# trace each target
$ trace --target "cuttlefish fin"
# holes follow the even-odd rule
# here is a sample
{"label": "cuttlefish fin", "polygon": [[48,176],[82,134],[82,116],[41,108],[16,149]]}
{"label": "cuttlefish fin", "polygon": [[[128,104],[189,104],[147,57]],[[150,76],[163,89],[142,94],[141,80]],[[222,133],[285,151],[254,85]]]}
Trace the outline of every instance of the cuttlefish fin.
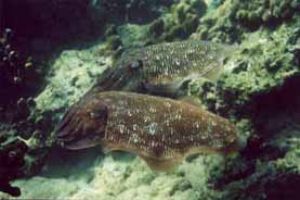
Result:
{"label": "cuttlefish fin", "polygon": [[149,94],[161,96],[166,97],[174,98],[178,96],[179,96],[179,92],[178,92],[180,87],[179,85],[175,83],[163,84],[155,84],[143,82],[141,88],[142,86],[142,91]]}
{"label": "cuttlefish fin", "polygon": [[179,100],[183,102],[188,103],[195,106],[199,107],[203,107],[203,103],[202,105],[200,99],[193,96],[185,96],[178,99]]}
{"label": "cuttlefish fin", "polygon": [[156,171],[170,171],[176,167],[182,162],[183,158],[184,157],[179,157],[175,159],[171,159],[161,160],[146,156],[140,155],[139,155],[147,164],[151,169],[151,170]]}
{"label": "cuttlefish fin", "polygon": [[76,150],[85,149],[97,146],[98,144],[99,146],[99,140],[98,140],[94,138],[86,137],[84,137],[73,141],[65,142],[63,143],[63,147],[70,150]]}

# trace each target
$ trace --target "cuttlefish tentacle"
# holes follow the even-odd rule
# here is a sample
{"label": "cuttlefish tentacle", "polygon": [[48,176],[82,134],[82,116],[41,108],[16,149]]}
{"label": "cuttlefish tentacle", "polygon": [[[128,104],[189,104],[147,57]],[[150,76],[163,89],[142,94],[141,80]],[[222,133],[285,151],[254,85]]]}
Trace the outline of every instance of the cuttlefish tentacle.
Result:
{"label": "cuttlefish tentacle", "polygon": [[77,123],[76,121],[80,120],[79,119],[72,121],[72,120],[67,123],[65,123],[65,126],[64,126],[59,129],[58,130],[60,134],[56,136],[59,138],[57,139],[61,139],[65,141],[69,141],[73,140],[74,136],[73,132],[77,133],[78,132],[82,133],[83,131],[83,123]]}
{"label": "cuttlefish tentacle", "polygon": [[67,111],[64,116],[59,125],[57,128],[57,131],[60,132],[60,130],[61,130],[69,123],[72,118],[73,114],[74,116],[74,112],[76,109],[76,104],[74,104],[71,109],[67,110]]}
{"label": "cuttlefish tentacle", "polygon": [[[166,170],[175,166],[179,163],[186,157],[192,154],[199,153],[222,152],[227,153],[238,149],[236,128],[227,120],[191,104],[167,98],[146,95],[129,92],[124,92],[110,91],[108,92],[98,92],[86,101],[81,100],[76,106],[74,111],[68,112],[66,118],[68,122],[62,121],[62,125],[59,129],[58,138],[65,148],[70,149],[82,149],[94,146],[99,145],[106,151],[120,150],[134,153],[138,155],[147,162],[150,167],[155,170]],[[69,114],[74,114],[71,118]]]}
{"label": "cuttlefish tentacle", "polygon": [[76,128],[77,124],[73,122],[76,120],[78,121],[79,119],[76,117],[74,117],[78,115],[77,114],[75,110],[77,109],[77,107],[75,104],[73,108],[72,106],[70,110],[66,112],[63,118],[57,127],[56,130],[56,132],[60,133],[56,136],[59,138],[65,138],[72,135],[69,133],[74,129]]}

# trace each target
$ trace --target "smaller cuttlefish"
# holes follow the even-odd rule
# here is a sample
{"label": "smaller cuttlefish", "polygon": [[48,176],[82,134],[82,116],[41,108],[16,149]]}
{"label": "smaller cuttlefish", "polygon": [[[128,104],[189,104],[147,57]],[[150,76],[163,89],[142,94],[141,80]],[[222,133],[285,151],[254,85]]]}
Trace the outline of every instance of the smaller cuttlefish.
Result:
{"label": "smaller cuttlefish", "polygon": [[65,115],[57,129],[58,143],[67,149],[75,150],[93,147],[100,144],[105,152],[119,150],[134,153],[144,159],[150,168],[154,170],[164,171],[172,168],[178,164],[189,155],[204,152],[221,152],[228,153],[238,149],[236,129],[228,120],[213,114],[199,107],[180,101],[167,98],[129,92],[108,91],[95,93],[83,102],[74,105]]}
{"label": "smaller cuttlefish", "polygon": [[185,96],[185,88],[188,82],[196,78],[203,78],[211,80],[215,80],[220,75],[223,70],[224,62],[228,56],[232,54],[236,48],[232,46],[197,40],[186,40],[177,42],[156,44],[145,47],[133,49],[125,51],[114,67],[110,68],[104,72],[94,87],[98,91],[119,90],[150,94],[174,98]]}

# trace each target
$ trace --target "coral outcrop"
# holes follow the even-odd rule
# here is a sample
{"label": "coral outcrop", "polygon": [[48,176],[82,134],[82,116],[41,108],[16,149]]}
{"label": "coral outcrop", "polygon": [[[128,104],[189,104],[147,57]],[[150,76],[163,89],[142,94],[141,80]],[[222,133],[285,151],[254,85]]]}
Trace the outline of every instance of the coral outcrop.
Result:
{"label": "coral outcrop", "polygon": [[201,19],[201,22],[197,32],[199,32],[201,39],[210,40],[217,40],[223,42],[240,42],[246,37],[244,33],[256,31],[262,27],[268,29],[273,30],[283,23],[287,22],[293,18],[299,9],[299,2],[296,0],[289,0],[285,1],[275,0],[260,1],[258,0],[252,1],[230,0],[226,0],[220,5],[219,5],[218,9],[208,13],[205,17]]}
{"label": "coral outcrop", "polygon": [[197,28],[199,24],[199,19],[205,14],[207,7],[204,1],[200,0],[201,1],[193,0],[184,0],[179,2],[172,5],[168,12],[164,14],[159,18],[153,21],[150,25],[150,32],[155,39],[161,40],[172,41],[176,39],[185,39],[189,37]]}
{"label": "coral outcrop", "polygon": [[215,183],[215,187],[223,191],[225,199],[297,199],[297,192],[296,188],[299,183],[300,172],[299,167],[299,156],[297,152],[299,145],[299,96],[296,89],[299,82],[299,65],[298,58],[299,36],[299,16],[296,12],[300,5],[295,1],[270,1],[260,2],[225,1],[216,11],[205,16],[193,37],[214,40],[240,43],[237,51],[227,62],[226,66],[227,70],[216,84],[208,82],[199,87],[196,81],[190,85],[190,92],[199,96],[208,108],[224,116],[234,118],[244,138],[248,138],[244,148],[237,157],[230,159],[225,169],[218,175],[214,174],[211,181]]}
{"label": "coral outcrop", "polygon": [[[35,160],[38,160],[43,157],[37,158],[28,154],[33,149],[29,149],[34,146],[32,146],[22,138],[29,139],[36,128],[30,120],[30,116],[35,103],[30,96],[35,88],[38,87],[32,85],[35,80],[37,73],[33,67],[32,60],[19,51],[13,36],[14,34],[11,29],[5,29],[3,35],[0,39],[0,112],[0,181],[0,191],[6,192],[14,196],[20,195],[20,189],[16,187],[11,186],[10,182],[17,178],[23,177],[30,174],[33,166],[38,163],[33,164]],[[35,140],[32,136],[31,141]]]}

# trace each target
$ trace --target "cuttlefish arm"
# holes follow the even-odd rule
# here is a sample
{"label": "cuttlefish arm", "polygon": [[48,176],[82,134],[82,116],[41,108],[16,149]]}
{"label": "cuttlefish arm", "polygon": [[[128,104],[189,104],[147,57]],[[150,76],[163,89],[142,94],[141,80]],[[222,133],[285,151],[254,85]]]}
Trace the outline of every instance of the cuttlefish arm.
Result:
{"label": "cuttlefish arm", "polygon": [[[108,117],[108,108],[106,104],[100,101],[98,101],[92,93],[88,93],[85,97],[78,102],[73,105],[66,113],[61,121],[58,125],[55,131],[57,132],[57,144],[67,149],[74,150],[83,149],[93,147],[98,145],[104,135]],[[85,102],[89,102],[88,104]]]}

